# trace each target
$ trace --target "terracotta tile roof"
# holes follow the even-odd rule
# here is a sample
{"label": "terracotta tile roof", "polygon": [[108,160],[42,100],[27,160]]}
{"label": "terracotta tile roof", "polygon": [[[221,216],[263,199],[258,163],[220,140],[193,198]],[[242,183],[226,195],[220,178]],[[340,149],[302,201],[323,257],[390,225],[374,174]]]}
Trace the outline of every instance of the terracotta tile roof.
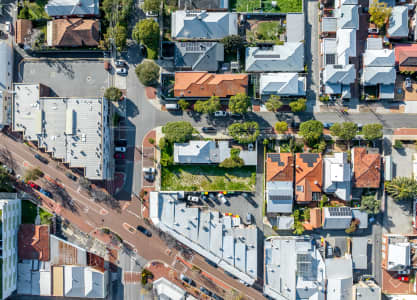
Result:
{"label": "terracotta tile roof", "polygon": [[323,167],[323,163],[321,154],[311,153],[296,153],[296,167],[295,171],[296,175],[296,202],[309,202],[313,200],[313,192],[317,192],[320,193],[322,189]]}
{"label": "terracotta tile roof", "polygon": [[246,93],[248,84],[248,74],[216,74],[204,72],[176,72],[175,74],[174,97],[206,97],[217,96],[224,98],[235,95],[239,93]]}
{"label": "terracotta tile roof", "polygon": [[313,229],[322,227],[322,210],[323,209],[315,207],[317,208],[311,208],[310,211],[310,223]]}
{"label": "terracotta tile roof", "polygon": [[93,47],[98,45],[100,37],[99,33],[100,29],[100,23],[98,20],[75,18],[69,19],[56,19],[52,21],[52,44],[49,46],[66,47],[87,46],[91,46]]}
{"label": "terracotta tile roof", "polygon": [[394,49],[395,55],[395,60],[396,64],[398,64],[402,62],[404,58],[406,58],[410,56],[414,56],[414,55],[417,51],[417,44],[397,44]]}
{"label": "terracotta tile roof", "polygon": [[354,182],[354,186],[358,188],[378,188],[380,184],[381,170],[381,158],[380,154],[376,153],[367,153],[367,150],[364,148],[355,147],[353,150],[353,164]]}
{"label": "terracotta tile roof", "polygon": [[266,172],[266,181],[293,181],[294,175],[294,156],[290,153],[267,153]]}
{"label": "terracotta tile roof", "polygon": [[417,135],[417,128],[399,128],[394,130],[394,135]]}
{"label": "terracotta tile roof", "polygon": [[41,261],[50,261],[50,244],[49,225],[44,225],[22,224],[20,227],[18,235],[18,255],[19,259],[37,259]]}
{"label": "terracotta tile roof", "polygon": [[25,42],[25,37],[29,42],[32,32],[32,28],[33,28],[31,20],[22,19],[18,19],[16,22],[15,29],[15,42],[18,44],[24,44]]}

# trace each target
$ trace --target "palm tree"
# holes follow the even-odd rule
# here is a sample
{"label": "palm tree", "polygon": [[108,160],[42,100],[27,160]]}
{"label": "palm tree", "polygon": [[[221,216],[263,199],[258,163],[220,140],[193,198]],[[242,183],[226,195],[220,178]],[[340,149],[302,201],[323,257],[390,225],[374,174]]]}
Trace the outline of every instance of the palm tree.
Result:
{"label": "palm tree", "polygon": [[408,200],[415,198],[417,195],[417,181],[412,178],[404,177],[398,177],[389,182],[385,182],[385,188],[388,194],[392,197],[397,201]]}

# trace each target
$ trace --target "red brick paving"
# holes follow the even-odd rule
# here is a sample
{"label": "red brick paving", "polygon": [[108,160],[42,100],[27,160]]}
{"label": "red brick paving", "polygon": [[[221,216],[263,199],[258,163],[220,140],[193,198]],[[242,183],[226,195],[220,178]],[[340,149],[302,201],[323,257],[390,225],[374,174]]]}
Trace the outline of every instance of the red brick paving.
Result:
{"label": "red brick paving", "polygon": [[413,284],[411,281],[409,282],[400,281],[387,271],[383,269],[382,272],[382,292],[386,294],[415,294],[415,292],[413,292]]}
{"label": "red brick paving", "polygon": [[141,282],[141,274],[140,272],[136,272],[126,271],[128,272],[123,272],[123,282],[128,283],[137,283]]}
{"label": "red brick paving", "polygon": [[155,130],[152,130],[148,132],[146,136],[145,136],[143,140],[142,147],[154,147],[154,145],[148,142],[149,138],[155,139],[153,140],[156,141],[156,134]]}
{"label": "red brick paving", "polygon": [[146,87],[145,89],[146,95],[148,99],[154,99],[156,98],[157,90],[155,88],[151,87]]}

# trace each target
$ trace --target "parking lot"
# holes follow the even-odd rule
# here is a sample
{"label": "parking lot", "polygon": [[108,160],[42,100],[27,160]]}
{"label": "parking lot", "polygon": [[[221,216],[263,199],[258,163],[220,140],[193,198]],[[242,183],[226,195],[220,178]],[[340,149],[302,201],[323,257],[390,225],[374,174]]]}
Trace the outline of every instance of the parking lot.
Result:
{"label": "parking lot", "polygon": [[22,61],[19,67],[19,76],[18,81],[28,83],[40,83],[45,85],[51,89],[53,95],[69,97],[101,97],[104,93],[105,89],[109,86],[109,73],[105,71],[103,61],[95,59],[66,60],[62,59],[58,60],[50,59],[43,59],[39,60],[26,60]]}

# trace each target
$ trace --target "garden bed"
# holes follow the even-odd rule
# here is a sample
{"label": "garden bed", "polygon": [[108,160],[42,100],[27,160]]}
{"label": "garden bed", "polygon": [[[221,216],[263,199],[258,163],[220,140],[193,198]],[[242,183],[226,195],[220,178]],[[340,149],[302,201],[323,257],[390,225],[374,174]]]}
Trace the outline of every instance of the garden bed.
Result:
{"label": "garden bed", "polygon": [[[235,10],[238,12],[254,12],[275,13],[301,12],[302,12],[302,0],[231,0],[229,5],[231,10]],[[274,7],[273,1],[277,3]]]}
{"label": "garden bed", "polygon": [[[37,206],[31,202],[27,200],[23,200],[22,203],[22,224],[34,224],[37,214]],[[53,215],[46,211],[41,208],[39,208],[39,213],[42,225],[45,224],[51,224],[51,218]]]}

